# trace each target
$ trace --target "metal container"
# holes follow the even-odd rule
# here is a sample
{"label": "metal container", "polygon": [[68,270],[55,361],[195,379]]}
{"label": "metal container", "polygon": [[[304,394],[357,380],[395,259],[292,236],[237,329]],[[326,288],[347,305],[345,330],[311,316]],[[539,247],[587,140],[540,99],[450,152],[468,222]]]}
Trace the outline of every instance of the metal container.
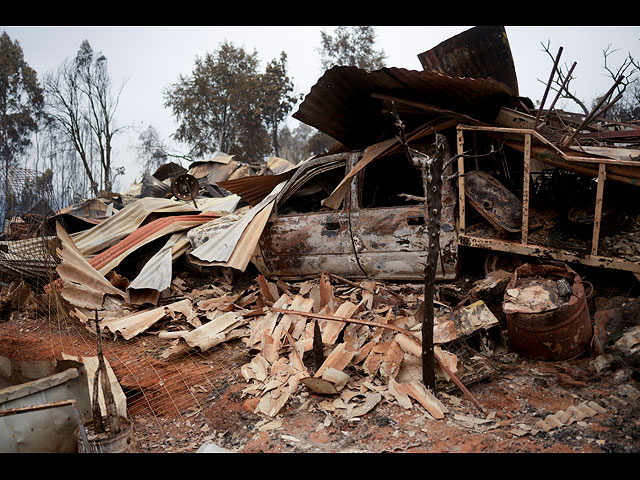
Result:
{"label": "metal container", "polygon": [[[76,451],[76,442],[74,438],[74,429],[78,424],[91,418],[91,407],[87,384],[86,370],[81,363],[72,361],[32,361],[26,362],[16,361],[0,356],[0,412],[16,411],[16,413],[0,417],[0,453],[72,453]],[[66,402],[74,399],[77,409]],[[19,413],[20,409],[34,408],[33,410]]]}
{"label": "metal container", "polygon": [[85,443],[80,429],[76,427],[75,434],[78,447],[78,453],[134,453],[136,449],[134,440],[132,424],[126,417],[120,417],[120,425],[121,429],[119,433],[115,435],[103,434],[98,435],[93,432],[93,421],[85,423],[85,429],[87,437],[88,449]]}
{"label": "metal container", "polygon": [[[503,308],[505,312],[510,345],[513,350],[527,358],[557,361],[575,358],[587,352],[594,332],[586,300],[584,286],[578,274],[566,265],[533,265],[525,264],[515,270],[513,276],[505,290]],[[559,307],[540,312],[520,311],[513,307],[506,309],[510,293],[517,287],[519,280],[525,279],[533,283],[537,281],[565,279],[573,289],[566,302],[558,301]]]}

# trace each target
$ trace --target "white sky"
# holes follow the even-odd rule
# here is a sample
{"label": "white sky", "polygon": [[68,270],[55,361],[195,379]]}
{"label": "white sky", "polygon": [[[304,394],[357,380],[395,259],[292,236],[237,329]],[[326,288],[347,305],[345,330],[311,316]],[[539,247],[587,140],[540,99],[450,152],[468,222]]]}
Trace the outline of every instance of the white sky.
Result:
{"label": "white sky", "polygon": [[[74,57],[82,41],[88,40],[94,51],[106,55],[114,86],[124,85],[115,119],[119,126],[132,126],[114,144],[114,164],[126,167],[126,176],[120,180],[122,191],[140,176],[140,167],[136,162],[133,149],[140,131],[152,124],[167,143],[177,127],[170,110],[163,107],[163,90],[178,80],[179,75],[189,75],[192,71],[196,57],[212,53],[226,40],[250,52],[257,51],[263,65],[286,51],[288,58],[288,69],[297,93],[307,94],[322,74],[318,52],[321,29],[331,34],[335,27],[308,26],[197,26],[176,27],[166,26],[0,26],[0,32],[6,31],[12,40],[19,40],[26,62],[41,75],[58,67],[68,58]],[[618,50],[610,59],[619,64],[628,53],[640,60],[640,26],[587,27],[571,26],[505,26],[518,77],[520,94],[536,102],[542,99],[546,82],[551,72],[552,62],[541,48],[549,39],[553,55],[563,46],[561,64],[577,62],[572,89],[588,102],[597,95],[606,92],[612,85],[612,80],[604,75],[602,51],[610,45]],[[417,55],[472,26],[376,26],[376,49],[385,51],[388,66],[422,71]],[[551,93],[546,103],[547,108],[554,97]],[[292,128],[299,123],[292,119],[289,123]]]}

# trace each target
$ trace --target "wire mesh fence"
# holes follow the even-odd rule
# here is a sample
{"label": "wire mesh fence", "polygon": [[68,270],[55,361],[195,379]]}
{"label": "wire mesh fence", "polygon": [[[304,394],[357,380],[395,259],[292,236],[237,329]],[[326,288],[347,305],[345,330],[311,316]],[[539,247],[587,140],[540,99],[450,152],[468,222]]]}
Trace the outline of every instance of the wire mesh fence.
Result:
{"label": "wire mesh fence", "polygon": [[[78,357],[95,357],[97,353],[96,330],[74,315],[72,306],[65,301],[56,285],[59,241],[52,228],[51,220],[58,208],[40,173],[24,169],[13,169],[0,176],[0,184],[6,187],[0,203],[0,356],[11,355],[14,360],[62,360],[63,354]],[[126,406],[135,435],[152,430],[157,439],[166,434],[166,426],[178,421],[184,424],[203,410],[207,402],[220,396],[238,373],[225,359],[225,348],[205,353],[190,351],[174,359],[165,359],[160,356],[168,344],[151,332],[127,340],[104,333],[102,343],[104,356],[112,369],[126,397]]]}

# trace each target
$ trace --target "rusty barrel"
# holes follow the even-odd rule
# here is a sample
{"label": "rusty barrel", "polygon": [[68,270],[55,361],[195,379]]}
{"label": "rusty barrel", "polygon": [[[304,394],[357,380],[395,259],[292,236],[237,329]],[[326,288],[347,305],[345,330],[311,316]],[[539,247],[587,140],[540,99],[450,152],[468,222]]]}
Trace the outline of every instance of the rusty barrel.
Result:
{"label": "rusty barrel", "polygon": [[[593,333],[593,327],[587,304],[584,286],[578,274],[566,265],[534,265],[526,264],[516,269],[505,291],[505,302],[502,307],[505,312],[510,345],[513,350],[527,358],[557,361],[575,358],[588,351]],[[547,279],[558,280],[564,278],[572,287],[572,293],[566,302],[560,304],[557,308],[540,312],[518,312],[512,307],[508,313],[505,309],[509,291],[517,286],[518,281],[526,278],[534,283],[538,279]]]}
{"label": "rusty barrel", "polygon": [[84,424],[86,439],[82,434],[80,428],[76,428],[74,432],[78,446],[78,453],[135,453],[136,449],[133,433],[133,427],[130,421],[124,417],[120,417],[121,432],[113,435],[109,434],[96,434],[93,430],[93,420]]}

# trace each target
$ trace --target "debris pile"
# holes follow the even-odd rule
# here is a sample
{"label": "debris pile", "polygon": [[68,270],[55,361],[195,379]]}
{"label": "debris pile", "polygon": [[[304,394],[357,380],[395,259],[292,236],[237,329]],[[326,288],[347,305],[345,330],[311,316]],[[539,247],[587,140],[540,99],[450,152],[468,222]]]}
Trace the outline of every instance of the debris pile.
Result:
{"label": "debris pile", "polygon": [[[242,391],[253,411],[273,419],[298,395],[316,399],[323,410],[355,422],[381,402],[393,402],[408,410],[419,409],[436,421],[450,414],[440,395],[459,393],[482,412],[483,408],[467,387],[493,376],[488,359],[511,351],[536,360],[569,360],[593,351],[598,372],[619,364],[639,368],[638,298],[591,309],[577,265],[639,274],[638,203],[620,200],[636,193],[640,173],[637,125],[606,121],[599,110],[585,116],[539,107],[519,94],[513,63],[502,27],[477,27],[420,55],[425,71],[385,68],[372,73],[355,67],[335,67],[325,72],[293,116],[336,139],[333,150],[295,165],[277,157],[247,166],[222,153],[184,168],[172,162],[147,175],[126,194],[87,200],[45,216],[40,229],[22,227],[30,208],[21,216],[12,211],[0,248],[0,271],[5,279],[44,280],[46,294],[61,294],[71,315],[93,334],[98,331],[124,342],[140,335],[153,335],[167,343],[158,359],[169,362],[193,351],[206,352],[228,342],[241,342],[251,359],[239,369],[247,385]],[[436,251],[433,341],[437,392],[424,387],[422,322],[431,311],[420,298],[425,293],[425,261]],[[523,435],[586,419],[600,410],[589,402],[548,417]],[[465,266],[461,260],[469,251],[486,253],[483,277],[470,284],[455,283]],[[191,290],[173,269],[177,261],[192,272],[225,279],[224,285]],[[21,306],[31,289],[17,281],[0,293],[0,312]],[[246,288],[234,285],[238,272],[246,273],[251,263],[258,273]],[[442,186],[434,189],[429,168],[436,161],[442,168]],[[466,64],[467,48],[480,48],[474,65]],[[435,224],[439,232],[427,232]]]}

